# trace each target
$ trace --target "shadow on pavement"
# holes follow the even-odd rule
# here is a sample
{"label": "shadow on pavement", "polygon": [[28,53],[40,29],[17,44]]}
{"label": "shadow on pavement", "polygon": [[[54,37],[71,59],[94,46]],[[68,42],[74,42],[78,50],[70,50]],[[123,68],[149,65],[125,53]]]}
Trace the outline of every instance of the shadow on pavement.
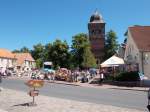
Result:
{"label": "shadow on pavement", "polygon": [[21,104],[13,105],[14,106],[29,106],[29,103],[25,103]]}
{"label": "shadow on pavement", "polygon": [[33,102],[27,102],[29,103],[25,103],[14,105],[13,104],[13,108],[15,106],[29,106],[27,107],[31,106],[35,106],[38,105],[34,103],[33,105]]}

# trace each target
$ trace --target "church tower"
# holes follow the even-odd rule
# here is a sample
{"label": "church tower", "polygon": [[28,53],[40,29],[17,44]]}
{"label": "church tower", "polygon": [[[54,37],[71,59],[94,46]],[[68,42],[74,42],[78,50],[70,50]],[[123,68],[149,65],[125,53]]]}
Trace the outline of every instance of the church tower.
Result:
{"label": "church tower", "polygon": [[95,12],[90,18],[90,22],[88,24],[89,38],[91,46],[92,53],[93,53],[97,61],[97,64],[99,64],[104,60],[102,60],[104,55],[104,51],[105,39],[105,21],[104,23],[102,16],[97,12],[99,11],[95,11]]}

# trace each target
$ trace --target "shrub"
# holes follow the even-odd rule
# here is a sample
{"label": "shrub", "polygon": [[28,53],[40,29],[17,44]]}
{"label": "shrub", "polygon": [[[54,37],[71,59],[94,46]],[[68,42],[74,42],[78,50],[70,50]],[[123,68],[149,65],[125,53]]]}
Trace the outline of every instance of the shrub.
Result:
{"label": "shrub", "polygon": [[105,80],[109,81],[113,81],[114,80],[114,76],[110,75],[109,76],[105,76]]}
{"label": "shrub", "polygon": [[132,72],[125,72],[121,73],[115,77],[115,80],[118,81],[139,81],[140,77],[139,79],[139,75],[138,72],[136,72],[130,71]]}

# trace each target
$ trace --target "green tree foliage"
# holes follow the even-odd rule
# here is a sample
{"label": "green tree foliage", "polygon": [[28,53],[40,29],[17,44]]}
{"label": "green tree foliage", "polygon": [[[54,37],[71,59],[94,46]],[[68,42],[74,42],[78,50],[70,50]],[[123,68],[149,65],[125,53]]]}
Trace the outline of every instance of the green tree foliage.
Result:
{"label": "green tree foliage", "polygon": [[53,44],[49,43],[45,45],[44,52],[44,58],[45,56],[44,61],[52,61],[51,52],[52,54],[52,45]]}
{"label": "green tree foliage", "polygon": [[31,51],[32,55],[35,60],[43,57],[44,46],[40,43],[38,44],[33,46],[33,50]]}
{"label": "green tree foliage", "polygon": [[73,35],[72,46],[72,51],[71,51],[73,55],[73,60],[75,67],[82,67],[83,57],[83,53],[86,46],[87,44],[88,46],[89,42],[87,35],[83,33],[79,33],[81,34],[78,34],[74,36]]}
{"label": "green tree foliage", "polygon": [[42,67],[44,61],[52,61],[55,68],[57,68],[59,65],[59,67],[63,67],[70,68],[70,60],[71,56],[69,51],[69,47],[66,41],[57,40],[52,43],[49,43],[45,45],[39,44],[33,46],[33,50],[31,52],[33,57],[36,61],[36,64],[38,68]]}
{"label": "green tree foliage", "polygon": [[73,37],[72,41],[71,52],[68,45],[66,41],[56,40],[52,43],[49,43],[45,45],[42,45],[41,43],[34,45],[32,50],[27,49],[29,48],[24,47],[20,50],[14,50],[14,52],[31,52],[32,57],[35,59],[37,67],[40,68],[42,67],[44,61],[52,61],[53,64],[56,69],[57,67],[72,68],[70,69],[77,67],[83,68],[95,67],[95,59],[90,49],[90,45],[89,40],[87,35],[83,33],[81,33],[74,36]]}
{"label": "green tree foliage", "polygon": [[64,67],[68,68],[70,63],[68,62],[70,62],[70,58],[69,47],[66,41],[64,41],[62,42],[61,40],[57,40],[54,42],[53,43],[51,47],[51,51],[49,52],[49,56],[51,59],[53,63],[55,68],[57,68],[59,66],[60,67]]}
{"label": "green tree foliage", "polygon": [[19,52],[21,51],[16,49],[11,52],[13,53],[21,53]]}
{"label": "green tree foliage", "polygon": [[88,46],[84,48],[83,56],[83,60],[82,64],[83,68],[91,68],[92,67],[93,68],[94,67],[95,69],[96,65],[96,60],[94,56],[91,51],[90,47]]}
{"label": "green tree foliage", "polygon": [[[81,68],[86,67],[90,67],[95,65],[95,60],[91,51],[90,50],[90,45],[89,40],[87,35],[83,33],[79,33],[81,34],[78,34],[74,36],[73,35],[72,45],[72,49],[71,53],[72,51],[74,65],[75,67],[79,67]],[[91,57],[92,59],[92,60],[90,59]]]}
{"label": "green tree foliage", "polygon": [[44,46],[40,43],[38,44],[33,46],[33,50],[31,50],[31,53],[33,57],[36,61],[37,68],[38,66],[39,68],[42,67],[42,64],[44,60],[44,51],[43,53],[44,49]]}
{"label": "green tree foliage", "polygon": [[43,65],[43,60],[40,58],[39,58],[35,60],[36,64],[37,69],[38,68],[41,68]]}
{"label": "green tree foliage", "polygon": [[115,77],[115,80],[120,81],[139,81],[140,79],[138,72],[134,71],[129,71],[131,72],[123,72],[119,74]]}
{"label": "green tree foliage", "polygon": [[25,46],[23,47],[19,50],[16,50],[18,49],[11,51],[14,53],[30,53],[30,50],[26,47]]}
{"label": "green tree foliage", "polygon": [[108,31],[110,32],[107,32],[106,36],[105,49],[105,55],[104,59],[108,59],[109,58],[115,54],[118,48],[118,45],[116,33],[112,30]]}
{"label": "green tree foliage", "polygon": [[21,48],[20,51],[22,53],[30,53],[30,50],[26,47],[25,46]]}

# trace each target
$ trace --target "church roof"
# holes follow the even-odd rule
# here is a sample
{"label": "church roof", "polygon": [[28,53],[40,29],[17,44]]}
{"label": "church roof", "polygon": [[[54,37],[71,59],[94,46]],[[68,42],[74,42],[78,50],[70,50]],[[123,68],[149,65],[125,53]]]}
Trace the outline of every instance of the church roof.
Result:
{"label": "church roof", "polygon": [[92,16],[90,18],[90,22],[95,23],[104,23],[103,19],[99,12],[96,10]]}

